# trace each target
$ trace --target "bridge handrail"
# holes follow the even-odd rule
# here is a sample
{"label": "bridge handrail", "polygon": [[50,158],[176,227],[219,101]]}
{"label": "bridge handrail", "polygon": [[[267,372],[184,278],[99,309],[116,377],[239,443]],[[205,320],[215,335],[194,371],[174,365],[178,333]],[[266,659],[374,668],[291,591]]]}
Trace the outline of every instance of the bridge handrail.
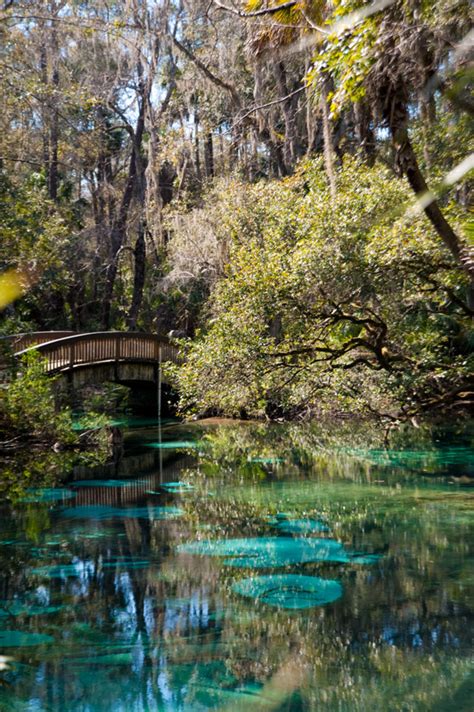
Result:
{"label": "bridge handrail", "polygon": [[45,343],[67,337],[75,335],[77,332],[70,330],[58,330],[56,331],[49,331],[27,332],[19,333],[11,335],[4,335],[0,336],[0,343],[8,344],[17,351],[26,349],[33,345]]}
{"label": "bridge handrail", "polygon": [[42,353],[46,358],[44,371],[49,372],[71,369],[76,366],[108,361],[127,361],[156,363],[160,361],[170,361],[177,362],[178,349],[167,340],[157,335],[144,332],[131,332],[109,331],[107,332],[96,332],[80,333],[31,346],[15,353],[17,358],[34,351]]}

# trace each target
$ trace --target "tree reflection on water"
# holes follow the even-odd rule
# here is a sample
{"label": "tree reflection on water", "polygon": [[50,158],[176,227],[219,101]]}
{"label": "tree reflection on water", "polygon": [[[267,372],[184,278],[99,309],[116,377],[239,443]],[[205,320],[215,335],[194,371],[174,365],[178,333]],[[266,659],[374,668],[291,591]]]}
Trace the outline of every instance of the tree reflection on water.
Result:
{"label": "tree reflection on water", "polygon": [[[220,427],[187,426],[184,435],[178,425],[162,435],[170,441],[197,440],[200,448],[161,455],[157,450],[139,447],[156,439],[155,431],[135,432],[126,446],[122,469],[115,467],[114,477],[142,481],[140,486],[100,487],[100,469],[89,468],[63,475],[64,487],[77,493],[73,499],[19,503],[1,513],[0,653],[8,658],[1,673],[0,710],[66,710],[94,712],[109,710],[368,710],[470,710],[470,644],[473,517],[469,486],[453,482],[453,471],[466,477],[471,467],[469,441],[452,433],[442,444],[427,433],[402,434],[389,453],[368,432],[329,432],[301,426],[273,427],[249,424]],[[258,539],[280,537],[337,539],[348,551],[379,556],[365,566],[352,561],[314,561],[256,570],[228,566],[223,557],[186,552],[185,543],[236,538]],[[344,594],[324,605],[290,610],[239,594],[238,581],[268,574],[292,574],[338,581]],[[284,532],[279,533],[274,522],[283,521],[324,521],[328,530]],[[165,482],[184,482],[187,486],[161,487]],[[83,486],[88,478],[99,484]],[[76,507],[79,516],[67,516]]]}

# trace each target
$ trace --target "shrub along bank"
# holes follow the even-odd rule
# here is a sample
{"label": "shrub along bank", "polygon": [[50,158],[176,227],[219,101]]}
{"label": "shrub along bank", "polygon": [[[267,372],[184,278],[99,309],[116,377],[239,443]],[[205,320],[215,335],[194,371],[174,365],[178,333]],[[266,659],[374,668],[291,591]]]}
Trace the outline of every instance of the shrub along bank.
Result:
{"label": "shrub along bank", "polygon": [[[223,276],[214,285],[195,339],[182,344],[187,357],[184,367],[169,369],[180,394],[181,412],[199,414],[218,412],[233,416],[291,418],[324,413],[378,414],[394,420],[429,415],[466,412],[474,402],[473,361],[474,333],[466,277],[420,210],[414,209],[409,186],[380,164],[369,168],[348,157],[337,173],[337,192],[332,196],[320,158],[301,164],[295,175],[280,181],[261,182],[251,186],[232,181],[221,188],[220,201],[216,201],[216,187],[204,206],[209,216],[221,209],[223,199],[228,210],[217,237],[220,251],[229,255]],[[467,229],[465,214],[458,204],[446,202],[442,209],[462,236]]]}

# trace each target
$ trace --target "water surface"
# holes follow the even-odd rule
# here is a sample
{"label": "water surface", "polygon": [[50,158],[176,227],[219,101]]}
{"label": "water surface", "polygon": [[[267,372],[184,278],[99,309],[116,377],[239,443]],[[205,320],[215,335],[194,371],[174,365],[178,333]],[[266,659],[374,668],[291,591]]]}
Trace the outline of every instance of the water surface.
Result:
{"label": "water surface", "polygon": [[395,710],[470,711],[473,697],[472,632],[473,452],[469,433],[402,432],[386,450],[380,438],[359,430],[297,426],[164,424],[160,429],[147,422],[124,423],[125,448],[107,465],[66,467],[60,479],[18,491],[15,503],[0,510],[0,657],[0,695],[0,711],[125,712],[217,710],[338,711]]}

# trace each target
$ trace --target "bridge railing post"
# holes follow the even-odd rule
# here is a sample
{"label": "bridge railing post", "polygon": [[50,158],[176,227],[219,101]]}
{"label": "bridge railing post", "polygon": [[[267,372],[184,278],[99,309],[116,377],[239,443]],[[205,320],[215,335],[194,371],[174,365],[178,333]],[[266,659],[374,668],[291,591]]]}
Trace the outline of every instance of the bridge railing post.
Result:
{"label": "bridge railing post", "polygon": [[162,355],[161,344],[158,347],[158,420],[161,421],[161,410],[162,388]]}
{"label": "bridge railing post", "polygon": [[117,363],[120,359],[120,336],[117,334],[115,337],[115,360]]}

